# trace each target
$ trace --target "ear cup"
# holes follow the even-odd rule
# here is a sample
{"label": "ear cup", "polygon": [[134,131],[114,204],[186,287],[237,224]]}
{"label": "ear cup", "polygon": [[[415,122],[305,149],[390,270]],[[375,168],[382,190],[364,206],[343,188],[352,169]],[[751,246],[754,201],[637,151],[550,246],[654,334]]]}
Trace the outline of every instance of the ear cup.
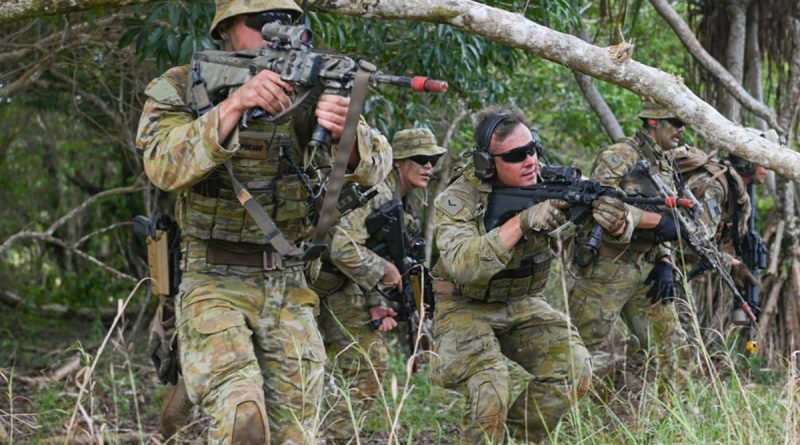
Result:
{"label": "ear cup", "polygon": [[475,131],[475,136],[476,148],[473,154],[473,160],[476,176],[482,180],[490,180],[495,178],[496,174],[496,166],[493,156],[489,152],[489,148],[493,134],[499,124],[509,116],[508,113],[498,113],[490,116],[482,121]]}
{"label": "ear cup", "polygon": [[473,152],[473,161],[475,173],[479,179],[487,181],[493,179],[496,175],[496,167],[495,162],[492,156],[489,152],[477,150]]}

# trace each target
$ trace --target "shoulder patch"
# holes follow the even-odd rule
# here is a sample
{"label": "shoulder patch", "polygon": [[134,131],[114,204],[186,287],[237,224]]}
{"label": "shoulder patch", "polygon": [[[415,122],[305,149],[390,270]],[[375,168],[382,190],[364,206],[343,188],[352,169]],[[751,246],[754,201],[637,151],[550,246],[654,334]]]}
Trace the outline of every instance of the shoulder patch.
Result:
{"label": "shoulder patch", "polygon": [[159,102],[178,106],[184,104],[185,86],[188,81],[188,70],[184,67],[177,67],[171,69],[158,78],[152,81],[145,90],[145,94],[149,97]]}
{"label": "shoulder patch", "polygon": [[610,167],[615,168],[621,167],[623,163],[622,159],[619,154],[615,153],[614,153],[607,157],[607,162]]}
{"label": "shoulder patch", "polygon": [[458,199],[451,196],[443,196],[441,200],[439,200],[439,208],[449,215],[449,216],[454,217],[465,207],[462,201]]}

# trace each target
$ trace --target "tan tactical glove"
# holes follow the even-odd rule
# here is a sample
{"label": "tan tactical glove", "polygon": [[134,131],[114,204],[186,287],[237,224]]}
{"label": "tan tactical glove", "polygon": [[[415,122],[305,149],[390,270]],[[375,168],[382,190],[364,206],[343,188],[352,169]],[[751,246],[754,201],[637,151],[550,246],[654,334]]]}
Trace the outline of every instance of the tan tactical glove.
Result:
{"label": "tan tactical glove", "polygon": [[520,229],[526,234],[532,231],[543,231],[548,232],[557,228],[566,222],[566,217],[562,211],[570,206],[567,202],[560,200],[547,200],[523,210],[520,214]]}
{"label": "tan tactical glove", "polygon": [[624,228],[628,211],[624,203],[619,199],[607,196],[602,196],[593,202],[593,210],[592,215],[594,220],[605,230],[610,234],[619,234]]}

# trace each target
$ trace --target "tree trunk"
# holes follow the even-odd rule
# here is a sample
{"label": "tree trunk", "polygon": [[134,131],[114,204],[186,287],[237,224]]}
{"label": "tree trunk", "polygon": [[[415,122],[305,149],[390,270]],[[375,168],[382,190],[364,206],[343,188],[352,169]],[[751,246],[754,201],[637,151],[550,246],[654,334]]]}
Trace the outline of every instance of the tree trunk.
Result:
{"label": "tree trunk", "polygon": [[[747,25],[747,33],[745,45],[745,59],[746,61],[744,75],[744,87],[753,97],[756,100],[763,103],[763,91],[761,79],[761,54],[758,35],[759,29],[759,2],[752,2],[748,10]],[[768,128],[765,120],[758,115],[754,115],[754,127],[764,131]]]}
{"label": "tree trunk", "polygon": [[[733,78],[741,85],[743,80],[746,33],[747,9],[750,0],[730,0],[726,6],[728,11],[730,26],[726,51],[726,68]],[[734,123],[741,124],[741,107],[737,99],[730,94],[724,94],[722,111],[724,115]]]}

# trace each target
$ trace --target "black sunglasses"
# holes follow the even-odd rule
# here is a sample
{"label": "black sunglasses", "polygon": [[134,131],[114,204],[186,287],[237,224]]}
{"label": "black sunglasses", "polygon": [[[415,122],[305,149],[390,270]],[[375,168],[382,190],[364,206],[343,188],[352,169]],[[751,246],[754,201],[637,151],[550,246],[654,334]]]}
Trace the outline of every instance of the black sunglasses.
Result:
{"label": "black sunglasses", "polygon": [[248,15],[245,20],[245,24],[247,27],[261,31],[265,23],[278,22],[282,25],[292,25],[294,22],[294,18],[293,14],[287,12],[271,11],[265,11],[267,12],[256,13]]}
{"label": "black sunglasses", "polygon": [[529,156],[533,156],[537,154],[538,144],[534,140],[525,145],[517,148],[515,148],[500,154],[492,154],[493,157],[500,157],[504,162],[511,163],[519,163],[524,161]]}
{"label": "black sunglasses", "polygon": [[681,120],[677,118],[667,118],[663,120],[667,121],[671,126],[672,126],[677,129],[683,128],[686,124]]}
{"label": "black sunglasses", "polygon": [[417,156],[412,156],[408,158],[418,165],[423,166],[427,165],[429,162],[433,166],[435,166],[442,155],[434,155],[430,156],[426,155],[415,155]]}

